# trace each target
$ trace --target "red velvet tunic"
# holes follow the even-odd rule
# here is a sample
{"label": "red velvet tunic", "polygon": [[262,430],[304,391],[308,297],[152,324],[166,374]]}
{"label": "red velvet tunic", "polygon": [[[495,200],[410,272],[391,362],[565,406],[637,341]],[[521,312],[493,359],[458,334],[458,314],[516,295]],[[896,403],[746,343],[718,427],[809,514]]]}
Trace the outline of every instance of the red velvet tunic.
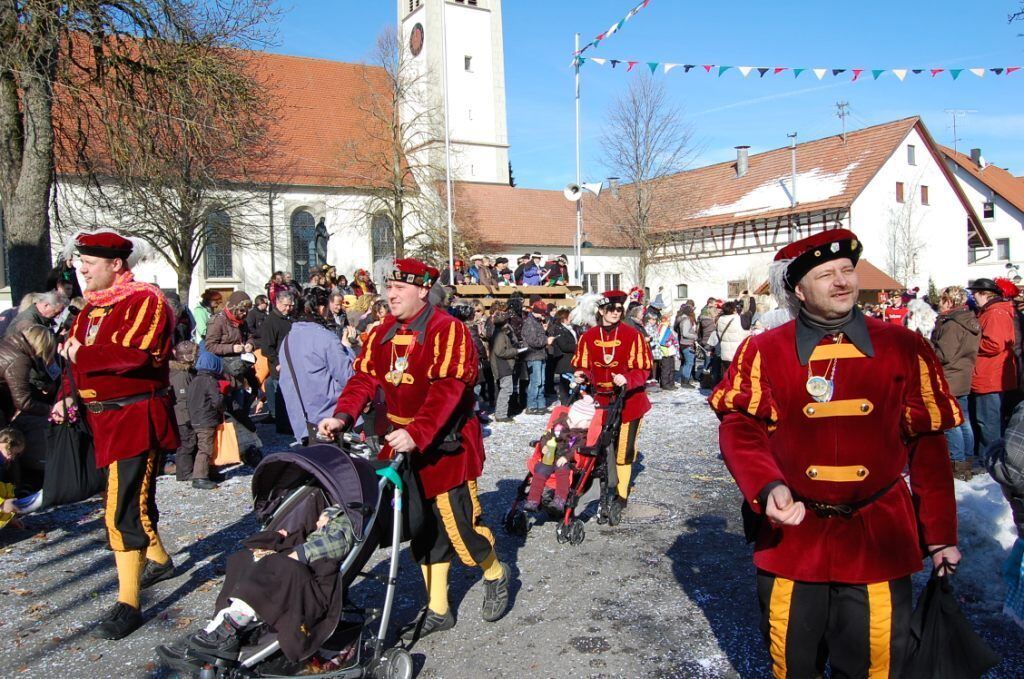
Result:
{"label": "red velvet tunic", "polygon": [[[106,307],[97,307],[89,304],[77,315],[70,334],[82,343],[72,367],[76,387],[82,402],[104,401],[166,390],[169,386],[168,360],[171,352],[173,314],[159,289],[151,285],[134,284],[138,289],[124,299]],[[119,410],[84,414],[94,439],[96,463],[99,468],[153,450],[174,450],[180,444],[170,393],[130,404]]]}
{"label": "red velvet tunic", "polygon": [[[650,410],[651,406],[646,393],[645,386],[653,364],[653,360],[648,342],[640,332],[626,323],[618,323],[614,328],[597,326],[589,329],[580,338],[572,363],[575,370],[585,373],[591,384],[595,386],[594,396],[600,405],[607,406],[611,400],[614,387],[612,376],[621,373],[627,380],[627,395],[623,410],[622,422],[629,422],[639,419]],[[610,353],[613,360],[605,362],[605,356]]]}
{"label": "red velvet tunic", "polygon": [[[475,397],[473,390],[478,374],[478,355],[465,325],[446,313],[428,305],[415,319],[396,328],[397,320],[391,315],[370,333],[361,354],[354,363],[355,374],[346,385],[338,401],[335,413],[346,415],[354,421],[379,388],[383,389],[389,419],[394,429],[406,428],[418,448],[412,455],[412,467],[421,479],[425,496],[429,499],[482,475],[484,448],[480,424],[474,413]],[[455,450],[445,452],[438,447],[460,421],[461,440]],[[405,356],[409,364],[398,381],[393,370],[397,359]],[[387,445],[380,455],[386,459],[392,455]]]}
{"label": "red velvet tunic", "polygon": [[[816,376],[824,374],[831,356],[837,356],[834,397],[830,403],[816,403],[805,390],[809,367],[798,362],[795,321],[744,341],[726,376],[708,399],[721,418],[720,445],[726,463],[748,503],[759,513],[763,512],[757,496],[773,481],[785,482],[797,497],[835,505],[863,500],[899,479],[882,497],[847,517],[822,518],[809,509],[801,525],[774,527],[764,520],[756,541],[754,563],[763,570],[792,580],[862,584],[896,579],[922,569],[923,545],[957,543],[956,511],[950,462],[943,430],[959,425],[963,418],[931,347],[921,338],[903,327],[868,318],[866,324],[875,355],[868,358],[847,341],[837,346],[829,335],[814,349],[810,365]],[[909,467],[909,486],[900,476]]]}

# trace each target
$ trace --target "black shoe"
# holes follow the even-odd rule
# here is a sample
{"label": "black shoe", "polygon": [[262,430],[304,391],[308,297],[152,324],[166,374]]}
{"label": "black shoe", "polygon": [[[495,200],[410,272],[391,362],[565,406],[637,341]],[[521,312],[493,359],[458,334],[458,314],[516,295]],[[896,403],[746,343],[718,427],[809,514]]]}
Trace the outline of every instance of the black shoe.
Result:
{"label": "black shoe", "polygon": [[187,676],[194,676],[198,675],[204,664],[203,660],[190,655],[187,641],[180,641],[164,645],[157,646],[155,650],[156,654],[162,663],[174,670]]}
{"label": "black shoe", "polygon": [[443,616],[431,611],[427,606],[415,621],[403,627],[399,632],[400,637],[403,641],[410,642],[416,641],[434,633],[450,630],[455,626],[456,620],[450,608]]}
{"label": "black shoe", "polygon": [[615,526],[621,522],[621,518],[627,504],[627,500],[616,495],[608,502],[608,525]]}
{"label": "black shoe", "polygon": [[169,559],[165,564],[160,564],[148,558],[140,579],[140,589],[146,589],[159,582],[172,578],[174,575],[174,566],[173,561]]}
{"label": "black shoe", "polygon": [[241,645],[240,633],[242,629],[231,619],[230,615],[224,615],[221,623],[211,632],[206,632],[204,628],[188,637],[188,648],[197,655],[204,656],[211,656],[231,661],[237,661]]}
{"label": "black shoe", "polygon": [[494,419],[493,422],[498,423],[511,423],[515,422],[514,418],[510,417],[500,417]]}
{"label": "black shoe", "polygon": [[122,602],[117,602],[98,622],[89,634],[93,637],[110,640],[119,640],[129,635],[140,627],[143,623],[143,619],[139,609]]}
{"label": "black shoe", "polygon": [[198,489],[206,490],[210,490],[218,488],[218,484],[213,481],[209,479],[192,479],[192,487]]}
{"label": "black shoe", "polygon": [[497,580],[484,580],[485,592],[482,607],[482,617],[484,621],[495,622],[504,616],[509,611],[509,576],[508,567],[504,564],[499,562],[502,568],[502,574]]}

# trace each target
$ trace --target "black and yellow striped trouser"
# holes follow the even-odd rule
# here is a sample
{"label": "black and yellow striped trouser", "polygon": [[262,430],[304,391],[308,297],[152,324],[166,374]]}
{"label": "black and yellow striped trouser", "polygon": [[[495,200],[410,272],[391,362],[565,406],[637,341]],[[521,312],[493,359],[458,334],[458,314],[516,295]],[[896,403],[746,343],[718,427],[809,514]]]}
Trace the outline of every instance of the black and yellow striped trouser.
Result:
{"label": "black and yellow striped trouser", "polygon": [[630,422],[621,424],[615,446],[615,464],[631,464],[635,461],[637,453],[636,446],[636,442],[642,422],[642,417]]}
{"label": "black and yellow striped trouser", "polygon": [[758,571],[757,586],[762,615],[761,628],[769,647],[774,679],[799,679],[821,677],[828,659],[834,679],[898,679],[907,652],[912,611],[912,589],[910,577],[864,585],[798,582]]}
{"label": "black and yellow striped trouser", "polygon": [[482,522],[482,509],[477,497],[476,480],[470,480],[425,502],[423,526],[417,535],[413,537],[410,546],[413,558],[420,564],[448,563],[456,554],[466,566],[478,566],[493,553],[494,539],[493,533]]}
{"label": "black and yellow striped trouser", "polygon": [[156,466],[158,459],[158,451],[150,451],[134,457],[118,461],[109,465],[105,497],[105,521],[109,547],[114,551],[145,550],[152,540],[156,540],[159,515],[156,503]]}

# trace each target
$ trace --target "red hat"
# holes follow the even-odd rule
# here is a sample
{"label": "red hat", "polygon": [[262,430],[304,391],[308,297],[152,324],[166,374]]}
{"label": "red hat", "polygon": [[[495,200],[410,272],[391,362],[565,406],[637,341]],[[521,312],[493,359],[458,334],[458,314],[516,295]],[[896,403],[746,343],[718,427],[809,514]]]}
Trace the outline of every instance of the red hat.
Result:
{"label": "red hat", "polygon": [[998,277],[994,279],[995,286],[999,288],[1002,296],[1009,299],[1015,298],[1019,293],[1018,286],[1010,279],[1003,277]]}
{"label": "red hat", "polygon": [[75,245],[81,255],[100,257],[107,259],[122,259],[127,260],[132,253],[134,245],[131,241],[112,231],[104,231],[96,233],[80,233],[75,240]]}
{"label": "red hat", "polygon": [[389,280],[410,284],[429,289],[439,277],[438,269],[429,266],[418,260],[410,258],[396,260]]}
{"label": "red hat", "polygon": [[785,278],[786,289],[793,290],[798,282],[812,269],[822,263],[837,259],[848,258],[856,265],[863,250],[862,244],[853,232],[845,229],[834,229],[821,232],[787,245],[776,254],[774,261],[791,260],[787,267]]}
{"label": "red hat", "polygon": [[546,303],[538,300],[532,304],[531,309],[533,311],[540,314],[546,314],[548,311],[548,307]]}
{"label": "red hat", "polygon": [[602,307],[612,303],[625,304],[627,297],[627,293],[620,290],[608,290],[603,293],[603,298],[598,302],[598,306]]}

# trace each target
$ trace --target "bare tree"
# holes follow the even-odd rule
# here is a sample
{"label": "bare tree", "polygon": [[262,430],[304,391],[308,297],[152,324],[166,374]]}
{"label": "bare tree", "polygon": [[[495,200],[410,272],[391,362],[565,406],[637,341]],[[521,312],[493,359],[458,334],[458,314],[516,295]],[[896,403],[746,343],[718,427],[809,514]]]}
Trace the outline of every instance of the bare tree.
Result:
{"label": "bare tree", "polygon": [[[634,265],[635,285],[645,286],[648,269],[654,263],[666,237],[665,211],[669,190],[664,179],[685,169],[693,157],[692,130],[683,120],[680,111],[670,103],[663,85],[649,76],[640,76],[632,81],[627,92],[613,104],[603,135],[606,165],[626,183],[619,191],[620,199],[613,201],[602,201],[606,208],[605,220],[611,219],[618,228],[624,246],[638,252]],[[672,192],[672,200],[678,200],[677,192]]]}
{"label": "bare tree", "polygon": [[1011,23],[1015,21],[1024,20],[1024,2],[1018,2],[1018,9],[1008,15],[1008,23]]}
{"label": "bare tree", "polygon": [[915,207],[916,203],[911,198],[917,194],[918,185],[914,184],[908,188],[907,198],[901,205],[889,208],[889,214],[885,232],[886,266],[887,272],[895,279],[907,286],[918,273],[917,262],[918,251],[925,245],[920,236],[919,229],[921,218],[916,212]]}
{"label": "bare tree", "polygon": [[[437,191],[424,195],[418,210],[419,220],[416,230],[407,239],[408,254],[424,261],[440,264],[440,269],[447,266],[449,249],[448,244],[447,201],[442,181],[438,179],[432,186],[438,187]],[[466,259],[474,253],[494,250],[495,244],[485,241],[476,225],[477,215],[474,206],[464,196],[464,190],[458,183],[453,186],[453,227],[452,231],[453,249],[456,258]]]}

